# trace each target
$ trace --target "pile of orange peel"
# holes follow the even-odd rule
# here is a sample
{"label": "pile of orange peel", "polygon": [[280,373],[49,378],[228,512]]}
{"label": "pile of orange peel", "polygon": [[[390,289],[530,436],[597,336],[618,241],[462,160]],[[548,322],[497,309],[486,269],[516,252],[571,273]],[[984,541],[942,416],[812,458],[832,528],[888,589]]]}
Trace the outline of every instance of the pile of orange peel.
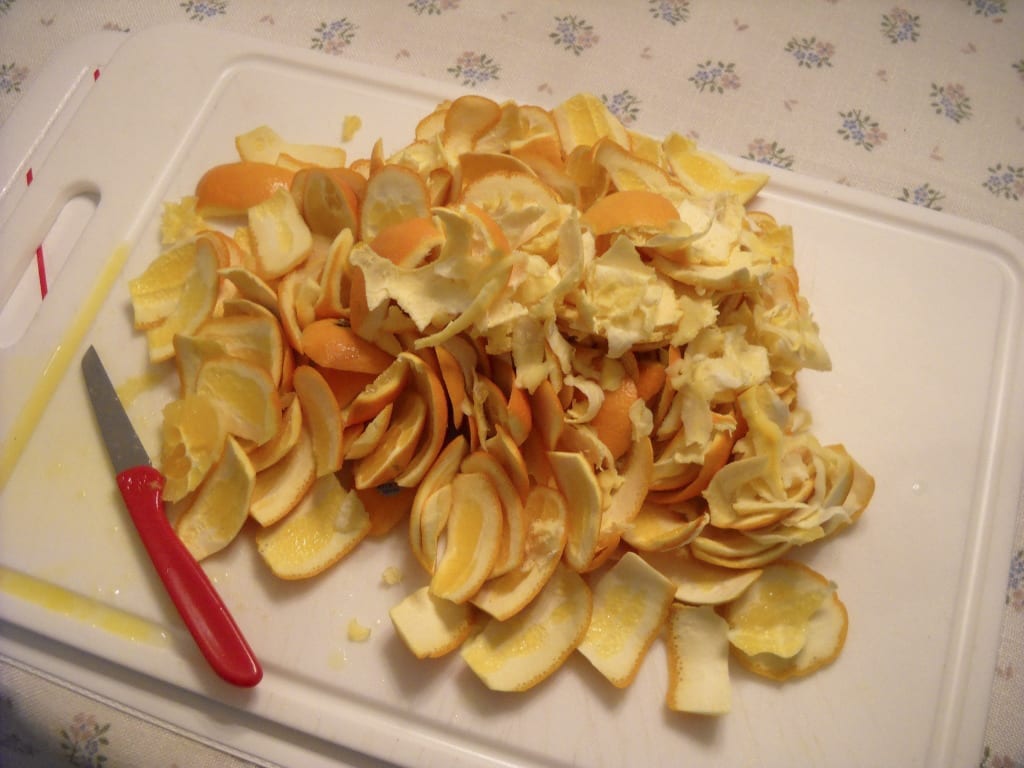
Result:
{"label": "pile of orange peel", "polygon": [[258,552],[274,574],[285,579],[309,578],[337,564],[367,536],[405,535],[427,583],[390,609],[394,629],[417,658],[434,658],[456,651],[491,689],[521,692],[543,681],[577,651],[616,687],[629,686],[659,635],[668,655],[667,707],[688,713],[723,714],[731,708],[729,661],[777,681],[805,675],[834,661],[845,642],[848,618],[833,582],[786,555],[796,547],[829,539],[858,519],[873,494],[874,479],[839,445],[820,445],[797,398],[797,372],[831,367],[797,280],[791,229],[747,205],[769,179],[765,174],[740,172],[678,133],[659,141],[626,128],[595,96],[580,93],[551,110],[469,94],[441,104],[417,124],[413,141],[389,155],[378,140],[368,158],[349,161],[342,146],[290,143],[265,125],[236,138],[237,160],[208,169],[191,196],[164,206],[161,254],[129,284],[136,328],[146,333],[151,362],[175,361],[181,394],[164,408],[162,459],[166,500],[178,535],[199,560],[233,543],[251,518]]}

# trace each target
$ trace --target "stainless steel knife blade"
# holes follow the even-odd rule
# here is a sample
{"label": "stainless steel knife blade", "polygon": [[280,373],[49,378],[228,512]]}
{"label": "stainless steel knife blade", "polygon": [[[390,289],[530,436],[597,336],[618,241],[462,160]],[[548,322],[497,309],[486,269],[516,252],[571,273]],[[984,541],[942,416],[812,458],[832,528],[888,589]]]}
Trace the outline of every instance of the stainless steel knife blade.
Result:
{"label": "stainless steel knife blade", "polygon": [[133,426],[115,389],[94,347],[90,346],[82,358],[82,369],[88,394],[91,400],[108,454],[112,463],[116,474],[133,467],[151,465],[150,458]]}

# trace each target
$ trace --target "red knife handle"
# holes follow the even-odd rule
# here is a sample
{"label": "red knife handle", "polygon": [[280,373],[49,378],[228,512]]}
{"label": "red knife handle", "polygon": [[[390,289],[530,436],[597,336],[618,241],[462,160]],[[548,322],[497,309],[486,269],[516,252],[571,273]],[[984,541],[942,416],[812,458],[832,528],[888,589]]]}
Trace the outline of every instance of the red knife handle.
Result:
{"label": "red knife handle", "polygon": [[172,529],[164,511],[162,496],[164,479],[160,472],[151,466],[138,466],[117,474],[117,483],[135,526],[156,570],[173,602],[200,650],[211,666],[227,682],[243,687],[254,687],[263,678],[261,666],[232,617],[203,570]]}

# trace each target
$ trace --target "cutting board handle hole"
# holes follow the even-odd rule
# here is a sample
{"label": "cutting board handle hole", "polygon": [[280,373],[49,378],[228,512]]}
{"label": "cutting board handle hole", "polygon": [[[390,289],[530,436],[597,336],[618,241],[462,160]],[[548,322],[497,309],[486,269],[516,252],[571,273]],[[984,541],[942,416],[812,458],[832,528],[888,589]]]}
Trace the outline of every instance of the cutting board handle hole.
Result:
{"label": "cutting board handle hole", "polygon": [[28,265],[8,301],[0,311],[0,348],[10,347],[20,340],[31,324],[46,298],[58,282],[61,272],[77,242],[97,210],[100,200],[99,191],[94,188],[86,188],[72,194],[60,209],[38,248],[34,258]]}

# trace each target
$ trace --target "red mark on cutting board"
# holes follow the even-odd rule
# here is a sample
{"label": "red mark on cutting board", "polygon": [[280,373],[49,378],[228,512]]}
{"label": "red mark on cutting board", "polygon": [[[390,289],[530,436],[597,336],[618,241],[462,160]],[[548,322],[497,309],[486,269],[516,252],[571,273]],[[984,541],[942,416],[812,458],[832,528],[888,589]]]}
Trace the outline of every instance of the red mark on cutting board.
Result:
{"label": "red mark on cutting board", "polygon": [[94,81],[98,80],[100,76],[100,71],[97,67],[97,69],[95,69],[93,73],[93,77]]}
{"label": "red mark on cutting board", "polygon": [[[48,287],[46,275],[45,263],[42,245],[39,245],[35,252],[40,294],[41,298],[45,298],[48,291]],[[27,187],[32,184],[34,177],[32,169],[28,168],[25,178]]]}
{"label": "red mark on cutting board", "polygon": [[48,290],[45,264],[42,245],[36,248],[36,261],[39,283],[39,287],[41,299],[46,297]]}

